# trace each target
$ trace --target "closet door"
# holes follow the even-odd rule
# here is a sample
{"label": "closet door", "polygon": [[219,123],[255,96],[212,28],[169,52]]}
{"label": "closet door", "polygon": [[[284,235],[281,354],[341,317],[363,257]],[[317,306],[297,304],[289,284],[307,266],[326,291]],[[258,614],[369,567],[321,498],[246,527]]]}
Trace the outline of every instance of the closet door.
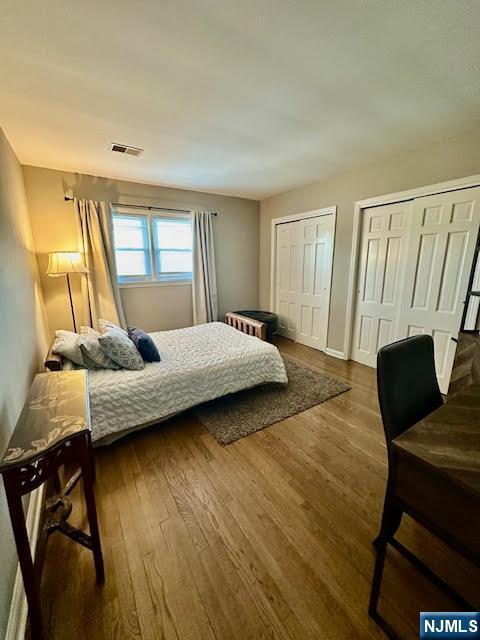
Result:
{"label": "closet door", "polygon": [[410,216],[411,201],[365,209],[362,216],[360,255],[357,277],[357,286],[351,359],[372,367],[376,367],[376,356],[379,348],[397,339],[401,288],[404,278],[406,262],[408,228]]}
{"label": "closet door", "polygon": [[335,224],[335,219],[333,214],[312,218],[299,221],[299,240],[300,280],[297,298],[298,304],[299,319],[296,340],[300,343],[322,350],[326,349],[333,255]]}
{"label": "closet door", "polygon": [[296,340],[298,321],[298,302],[297,297],[300,285],[299,256],[299,222],[296,221],[277,225],[276,268],[276,311],[279,319],[278,334]]}
{"label": "closet door", "polygon": [[399,336],[403,337],[424,333],[434,336],[435,356],[437,376],[442,393],[447,393],[457,344],[452,339],[458,337],[470,271],[474,254],[480,219],[480,187],[414,199],[406,271],[399,318]]}

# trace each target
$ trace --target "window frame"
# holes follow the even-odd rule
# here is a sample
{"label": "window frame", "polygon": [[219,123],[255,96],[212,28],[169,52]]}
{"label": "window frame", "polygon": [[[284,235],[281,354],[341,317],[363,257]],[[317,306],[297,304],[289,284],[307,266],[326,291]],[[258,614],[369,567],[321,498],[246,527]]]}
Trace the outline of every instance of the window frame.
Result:
{"label": "window frame", "polygon": [[[150,216],[151,232],[151,241],[153,254],[154,266],[153,270],[156,276],[156,281],[166,283],[171,282],[186,281],[191,282],[192,278],[192,272],[167,272],[163,273],[158,270],[158,259],[157,254],[163,250],[168,250],[186,253],[192,253],[192,249],[179,249],[163,247],[163,248],[157,247],[155,243],[155,220],[161,220],[174,221],[179,219],[183,220],[188,219],[191,225],[191,222],[189,214],[173,215],[158,215],[158,212],[156,212]],[[168,214],[170,212],[164,212]]]}
{"label": "window frame", "polygon": [[114,222],[114,218],[124,217],[130,219],[141,218],[145,218],[146,222],[145,228],[142,224],[142,232],[146,238],[147,243],[145,248],[137,248],[119,247],[117,251],[137,251],[146,254],[147,265],[149,273],[144,275],[138,274],[131,276],[119,276],[117,272],[117,280],[119,285],[134,283],[141,283],[150,282],[153,274],[152,253],[151,248],[150,229],[148,217],[142,213],[133,213],[124,211],[119,213],[115,210],[112,214],[112,234],[114,258],[116,263],[116,254],[117,248],[115,244]]}
{"label": "window frame", "polygon": [[112,209],[112,241],[114,257],[116,261],[116,249],[113,231],[114,218],[123,216],[131,218],[137,216],[146,218],[147,222],[148,248],[142,251],[148,251],[148,256],[150,268],[150,275],[140,276],[117,276],[117,282],[121,288],[149,286],[191,285],[192,279],[192,272],[178,272],[161,274],[158,270],[157,252],[162,249],[157,249],[155,245],[155,229],[154,220],[159,219],[174,220],[178,219],[191,221],[190,214],[169,210],[160,213],[158,210],[138,209],[134,211],[125,207],[116,207]]}

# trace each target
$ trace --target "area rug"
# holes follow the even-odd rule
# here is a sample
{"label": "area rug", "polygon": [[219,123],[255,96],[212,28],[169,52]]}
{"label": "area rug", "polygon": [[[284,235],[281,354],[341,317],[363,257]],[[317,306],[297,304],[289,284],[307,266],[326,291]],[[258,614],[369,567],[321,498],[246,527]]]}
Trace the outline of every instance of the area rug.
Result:
{"label": "area rug", "polygon": [[329,377],[286,356],[282,356],[284,361],[289,382],[287,384],[271,383],[212,400],[197,407],[193,412],[208,430],[222,445],[226,445],[332,398],[350,389],[347,385],[333,378]]}

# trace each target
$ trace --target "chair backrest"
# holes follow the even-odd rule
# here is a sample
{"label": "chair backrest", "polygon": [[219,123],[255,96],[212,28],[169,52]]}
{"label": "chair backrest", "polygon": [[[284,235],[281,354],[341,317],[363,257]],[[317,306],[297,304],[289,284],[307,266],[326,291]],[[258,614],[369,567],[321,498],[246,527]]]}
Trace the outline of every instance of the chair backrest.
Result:
{"label": "chair backrest", "polygon": [[438,385],[435,368],[433,338],[428,335],[417,335],[388,345],[380,349],[377,356],[377,380],[379,400],[387,444],[389,448],[392,439],[399,435],[442,405],[443,401]]}

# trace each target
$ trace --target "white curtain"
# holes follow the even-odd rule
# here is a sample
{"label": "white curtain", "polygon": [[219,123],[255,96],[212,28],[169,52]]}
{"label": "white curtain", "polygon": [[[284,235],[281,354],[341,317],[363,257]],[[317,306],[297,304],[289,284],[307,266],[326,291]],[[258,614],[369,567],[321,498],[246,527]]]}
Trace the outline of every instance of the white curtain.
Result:
{"label": "white curtain", "polygon": [[191,218],[192,222],[193,258],[192,291],[193,301],[193,318],[194,325],[217,321],[218,317],[217,285],[216,277],[212,214],[209,212],[191,211]]}
{"label": "white curtain", "polygon": [[113,229],[110,205],[106,203],[89,200],[80,200],[75,198],[74,202],[79,222],[81,249],[84,255],[85,263],[89,271],[83,293],[84,315],[86,323],[93,327],[98,329],[98,318],[105,318],[126,329],[126,323],[121,301],[118,283],[113,244]]}

